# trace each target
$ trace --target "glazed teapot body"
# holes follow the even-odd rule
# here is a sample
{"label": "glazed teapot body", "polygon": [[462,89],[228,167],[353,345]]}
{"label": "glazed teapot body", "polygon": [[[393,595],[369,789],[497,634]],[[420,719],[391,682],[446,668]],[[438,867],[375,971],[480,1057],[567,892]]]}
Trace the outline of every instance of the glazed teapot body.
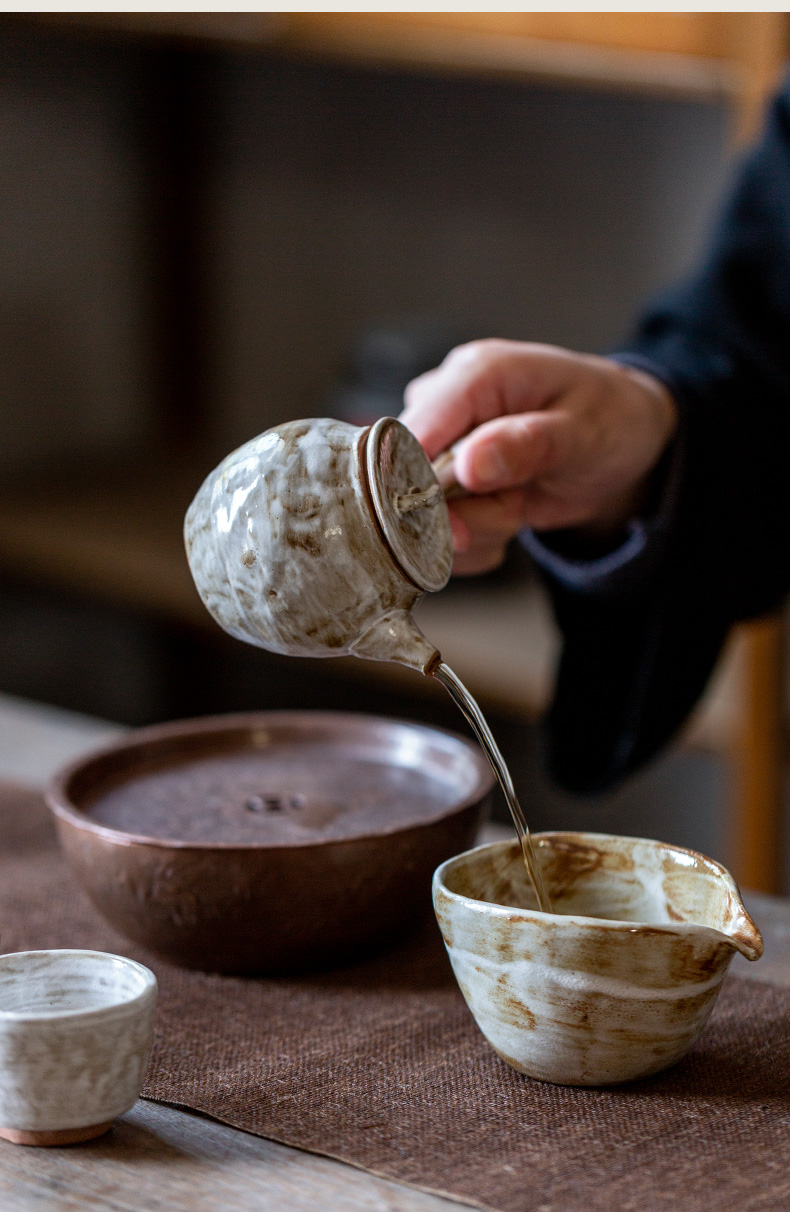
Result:
{"label": "glazed teapot body", "polygon": [[[234,637],[281,654],[316,657],[352,655],[395,661],[426,672],[440,657],[411,619],[411,608],[424,591],[440,589],[450,576],[452,545],[448,514],[432,468],[417,440],[399,422],[387,417],[368,430],[330,419],[296,421],[272,428],[228,456],[201,486],[185,517],[185,540],[191,570],[202,600],[216,621]],[[403,509],[400,502],[419,503],[424,495],[424,506]]]}

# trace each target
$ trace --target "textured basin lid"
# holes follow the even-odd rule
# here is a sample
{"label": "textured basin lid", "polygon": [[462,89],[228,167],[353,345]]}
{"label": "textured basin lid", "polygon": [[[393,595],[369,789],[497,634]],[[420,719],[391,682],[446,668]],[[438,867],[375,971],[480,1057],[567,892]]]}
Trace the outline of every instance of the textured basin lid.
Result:
{"label": "textured basin lid", "polygon": [[385,538],[396,561],[412,581],[424,591],[436,591],[444,587],[450,576],[453,554],[451,529],[446,505],[440,492],[434,492],[432,503],[404,512],[398,506],[399,498],[415,493],[425,493],[438,488],[438,481],[423,448],[411,432],[393,418],[383,418],[372,427],[368,435],[366,453],[368,483],[377,517]]}

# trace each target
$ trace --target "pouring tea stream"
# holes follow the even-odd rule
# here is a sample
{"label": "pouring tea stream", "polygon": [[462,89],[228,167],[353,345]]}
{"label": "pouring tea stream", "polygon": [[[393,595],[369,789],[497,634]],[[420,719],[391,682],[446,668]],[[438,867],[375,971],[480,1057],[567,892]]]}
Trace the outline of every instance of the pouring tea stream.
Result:
{"label": "pouring tea stream", "polygon": [[436,592],[448,582],[452,564],[452,536],[442,485],[417,439],[394,418],[384,418],[368,429],[329,419],[300,420],[272,428],[230,454],[203,482],[185,518],[185,541],[190,566],[200,597],[215,620],[234,637],[279,654],[316,657],[349,655],[400,663],[442,682],[473,728],[500,782],[516,828],[527,871],[542,911],[551,911],[533,844],[507,768],[476,702],[412,619],[412,607],[425,592]]}

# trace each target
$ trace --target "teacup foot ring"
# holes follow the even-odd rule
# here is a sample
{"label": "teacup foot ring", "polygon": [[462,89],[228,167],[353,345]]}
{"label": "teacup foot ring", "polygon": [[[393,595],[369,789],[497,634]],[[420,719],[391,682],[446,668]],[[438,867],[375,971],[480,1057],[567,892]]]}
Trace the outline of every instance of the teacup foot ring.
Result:
{"label": "teacup foot ring", "polygon": [[112,1125],[113,1120],[102,1123],[75,1128],[48,1130],[37,1130],[19,1129],[0,1126],[0,1137],[15,1144],[42,1147],[61,1146],[85,1142],[96,1138],[107,1132]]}

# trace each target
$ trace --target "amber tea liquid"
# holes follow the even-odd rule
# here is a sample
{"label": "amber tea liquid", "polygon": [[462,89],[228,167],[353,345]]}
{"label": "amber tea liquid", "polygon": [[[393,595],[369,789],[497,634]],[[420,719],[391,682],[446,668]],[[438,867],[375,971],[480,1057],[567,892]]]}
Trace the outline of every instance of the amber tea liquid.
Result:
{"label": "amber tea liquid", "polygon": [[520,844],[527,873],[535,893],[540,911],[552,912],[551,902],[545,888],[528,826],[516,794],[510,773],[478,704],[460,680],[444,662],[440,662],[432,672],[433,676],[445,686],[472,728],[494,771],[509,808]]}

